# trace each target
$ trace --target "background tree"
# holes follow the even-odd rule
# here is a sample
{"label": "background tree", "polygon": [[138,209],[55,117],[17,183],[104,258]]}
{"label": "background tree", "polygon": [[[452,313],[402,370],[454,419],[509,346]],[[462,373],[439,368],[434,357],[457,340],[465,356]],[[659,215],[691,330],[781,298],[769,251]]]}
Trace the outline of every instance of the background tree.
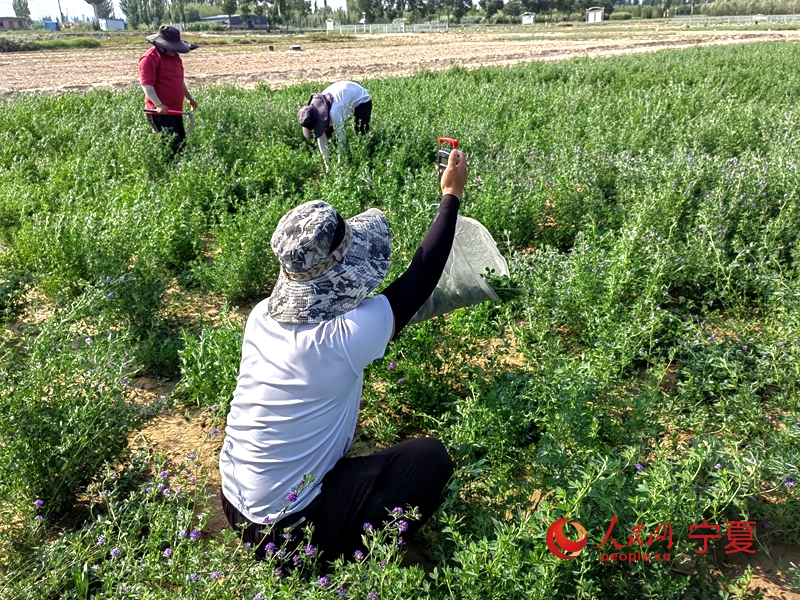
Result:
{"label": "background tree", "polygon": [[486,17],[490,17],[503,9],[503,0],[481,0],[480,3],[481,8],[484,10]]}
{"label": "background tree", "polygon": [[238,13],[242,20],[246,28],[248,27],[247,21],[252,13],[252,8],[250,4],[250,0],[241,0],[240,5],[239,3]]}
{"label": "background tree", "polygon": [[228,28],[231,29],[231,23],[232,15],[237,13],[237,0],[221,0],[220,6],[223,13],[228,16]]}
{"label": "background tree", "polygon": [[30,20],[30,11],[28,3],[28,0],[13,0],[12,5],[13,10],[16,16],[21,18],[25,18]]}

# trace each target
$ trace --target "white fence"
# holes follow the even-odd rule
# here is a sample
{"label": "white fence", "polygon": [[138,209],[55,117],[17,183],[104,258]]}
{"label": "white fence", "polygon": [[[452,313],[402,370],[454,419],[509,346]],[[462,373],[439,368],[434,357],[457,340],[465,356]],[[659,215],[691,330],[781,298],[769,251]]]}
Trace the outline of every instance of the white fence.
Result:
{"label": "white fence", "polygon": [[369,24],[347,25],[333,25],[326,30],[326,33],[355,34],[392,33],[419,32],[449,32],[449,24],[443,23],[401,24]]}
{"label": "white fence", "polygon": [[705,16],[680,17],[674,18],[672,22],[681,24],[694,25],[710,25],[733,24],[783,23],[789,23],[800,22],[800,15],[795,14],[789,15],[760,15],[707,17]]}

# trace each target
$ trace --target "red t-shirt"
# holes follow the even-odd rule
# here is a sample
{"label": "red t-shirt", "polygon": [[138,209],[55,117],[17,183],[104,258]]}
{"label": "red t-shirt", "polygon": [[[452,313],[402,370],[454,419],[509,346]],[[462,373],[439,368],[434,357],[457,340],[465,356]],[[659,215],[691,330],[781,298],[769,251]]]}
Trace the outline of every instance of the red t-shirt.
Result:
{"label": "red t-shirt", "polygon": [[[182,111],[184,95],[184,74],[182,62],[180,56],[168,56],[153,45],[139,60],[140,84],[153,86],[158,97],[170,110]],[[156,108],[147,97],[145,103],[146,108]]]}

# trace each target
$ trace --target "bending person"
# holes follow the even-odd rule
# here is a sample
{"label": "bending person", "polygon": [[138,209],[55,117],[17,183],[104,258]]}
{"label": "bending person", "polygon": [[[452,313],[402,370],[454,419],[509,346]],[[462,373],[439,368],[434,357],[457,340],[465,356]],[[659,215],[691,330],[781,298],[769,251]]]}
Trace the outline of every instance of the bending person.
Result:
{"label": "bending person", "polygon": [[335,129],[338,143],[346,150],[344,123],[352,114],[357,134],[363,134],[369,131],[372,108],[372,100],[367,90],[358,84],[350,81],[340,81],[331,85],[319,94],[312,94],[307,105],[298,111],[298,122],[303,128],[303,135],[310,140],[317,139],[318,146],[327,165],[329,157],[328,143]]}
{"label": "bending person", "polygon": [[[283,215],[270,241],[282,269],[271,296],[258,304],[249,315],[245,329],[239,375],[227,420],[226,435],[219,461],[222,483],[222,503],[228,521],[263,558],[267,544],[281,545],[286,528],[314,524],[313,542],[330,561],[343,554],[348,558],[359,548],[365,522],[379,527],[393,508],[419,507],[422,521],[410,523],[406,536],[411,537],[441,504],[442,492],[454,469],[444,446],[435,438],[412,439],[367,457],[345,457],[354,436],[362,392],[364,367],[384,355],[388,342],[398,335],[433,291],[441,275],[452,246],[462,191],[467,179],[465,154],[453,149],[441,182],[443,197],[437,214],[408,269],[379,295],[366,298],[384,279],[390,263],[391,235],[385,214],[374,208],[345,220],[325,201],[308,201]],[[298,485],[308,476],[315,478],[311,486]],[[270,533],[264,524],[275,524]]]}

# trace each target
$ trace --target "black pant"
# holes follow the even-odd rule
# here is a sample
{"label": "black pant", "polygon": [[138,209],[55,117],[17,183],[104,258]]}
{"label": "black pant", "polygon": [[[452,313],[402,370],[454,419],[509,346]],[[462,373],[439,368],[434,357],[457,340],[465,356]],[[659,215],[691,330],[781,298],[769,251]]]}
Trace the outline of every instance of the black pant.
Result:
{"label": "black pant", "polygon": [[[420,438],[410,440],[369,456],[340,459],[323,480],[320,494],[305,508],[282,518],[265,538],[263,532],[266,526],[250,522],[222,495],[222,507],[231,526],[242,534],[243,541],[255,547],[257,557],[264,558],[264,546],[270,541],[279,547],[284,541],[282,535],[287,527],[297,524],[292,542],[298,543],[302,537],[301,528],[313,523],[312,544],[324,553],[325,560],[330,561],[343,554],[349,559],[357,549],[364,550],[361,540],[364,523],[370,523],[378,529],[388,517],[388,511],[394,508],[419,507],[421,515],[421,521],[409,521],[404,537],[411,538],[440,506],[443,489],[453,473],[453,464],[443,445],[436,438]],[[242,524],[248,524],[242,532]]]}
{"label": "black pant", "polygon": [[183,120],[183,116],[173,115],[156,115],[148,114],[147,118],[150,123],[156,132],[170,134],[171,136],[171,145],[173,154],[177,153],[183,150],[186,137]]}
{"label": "black pant", "polygon": [[370,100],[359,105],[354,108],[354,121],[355,129],[358,134],[364,134],[368,132],[371,118],[372,106],[372,101]]}

